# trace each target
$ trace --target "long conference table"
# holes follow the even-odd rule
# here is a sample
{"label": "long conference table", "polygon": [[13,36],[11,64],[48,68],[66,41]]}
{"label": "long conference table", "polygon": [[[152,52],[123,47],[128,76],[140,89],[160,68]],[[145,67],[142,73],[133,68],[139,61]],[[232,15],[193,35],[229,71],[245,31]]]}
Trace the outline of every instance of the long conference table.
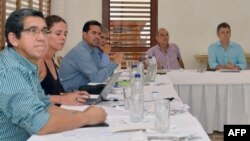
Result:
{"label": "long conference table", "polygon": [[196,117],[200,122],[207,133],[211,133],[215,130],[219,131],[223,131],[223,126],[226,124],[250,124],[250,70],[245,70],[238,72],[222,72],[218,71],[214,72],[198,70],[179,70],[175,71],[171,71],[167,73],[173,84],[183,103],[190,105],[190,113]]}
{"label": "long conference table", "polygon": [[[106,122],[109,124],[109,127],[98,127],[80,128],[59,133],[52,134],[40,136],[38,135],[32,135],[28,141],[53,141],[57,140],[64,141],[80,141],[84,140],[89,141],[151,141],[159,141],[160,139],[173,141],[176,140],[180,140],[211,141],[207,134],[204,130],[197,118],[190,114],[189,110],[188,105],[184,104],[178,95],[173,85],[172,81],[168,75],[158,75],[157,80],[155,85],[150,85],[144,86],[144,110],[145,116],[143,121],[139,123],[134,123],[130,122],[129,117],[129,111],[124,109],[124,106],[119,104],[123,104],[123,100],[122,91],[116,90],[116,94],[110,94],[110,97],[120,99],[116,102],[112,101],[106,102],[101,103],[99,106],[103,107],[108,114]],[[170,126],[169,132],[164,134],[160,134],[154,131],[154,98],[151,93],[157,91],[159,95],[158,98],[175,98],[170,103],[171,107]],[[82,106],[62,106],[62,108],[69,109],[78,110],[83,111],[88,106],[84,105]]]}

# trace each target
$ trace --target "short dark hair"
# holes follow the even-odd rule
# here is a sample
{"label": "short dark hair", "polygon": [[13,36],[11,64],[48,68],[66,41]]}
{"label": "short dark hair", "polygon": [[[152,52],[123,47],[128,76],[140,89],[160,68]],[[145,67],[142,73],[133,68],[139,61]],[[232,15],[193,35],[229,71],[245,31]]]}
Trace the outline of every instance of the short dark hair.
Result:
{"label": "short dark hair", "polygon": [[64,22],[66,25],[67,23],[62,17],[55,15],[49,15],[51,16],[47,16],[45,20],[49,30],[50,30],[52,26],[56,23],[60,22]]}
{"label": "short dark hair", "polygon": [[228,23],[224,22],[220,23],[217,27],[217,32],[219,32],[220,28],[229,28],[231,31],[230,25]]}
{"label": "short dark hair", "polygon": [[43,13],[42,12],[31,9],[26,9],[20,9],[16,10],[10,14],[10,15],[6,21],[5,28],[5,37],[7,42],[7,46],[9,47],[13,47],[13,46],[10,42],[8,38],[8,34],[11,32],[15,34],[18,39],[21,37],[21,32],[23,29],[23,23],[26,17],[32,16],[36,17],[40,17],[44,19]]}
{"label": "short dark hair", "polygon": [[101,25],[98,21],[94,20],[89,20],[91,21],[87,21],[84,25],[82,31],[84,32],[88,32],[90,30],[90,26],[93,25],[95,25],[101,27]]}

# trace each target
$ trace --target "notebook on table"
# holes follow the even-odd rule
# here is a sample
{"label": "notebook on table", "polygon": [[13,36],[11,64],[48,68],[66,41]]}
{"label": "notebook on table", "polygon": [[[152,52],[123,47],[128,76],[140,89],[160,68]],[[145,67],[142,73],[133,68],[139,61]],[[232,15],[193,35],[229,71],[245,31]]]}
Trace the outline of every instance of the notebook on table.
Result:
{"label": "notebook on table", "polygon": [[118,79],[121,75],[122,72],[116,72],[118,73],[114,73],[108,81],[107,83],[101,92],[96,98],[92,98],[86,99],[86,103],[84,104],[91,105],[95,105],[103,101],[107,100],[107,97],[110,92],[111,92],[113,87]]}
{"label": "notebook on table", "polygon": [[87,84],[89,85],[83,85],[79,87],[79,90],[82,91],[86,91],[90,94],[98,94],[99,95],[104,88],[106,84],[99,84],[91,85]]}

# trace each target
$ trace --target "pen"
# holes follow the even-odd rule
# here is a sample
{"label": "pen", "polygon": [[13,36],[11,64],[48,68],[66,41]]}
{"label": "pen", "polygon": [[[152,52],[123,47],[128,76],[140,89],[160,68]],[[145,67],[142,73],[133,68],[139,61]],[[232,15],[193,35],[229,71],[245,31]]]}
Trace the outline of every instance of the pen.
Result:
{"label": "pen", "polygon": [[169,97],[171,98],[164,98],[170,101],[174,100],[176,98],[173,97]]}

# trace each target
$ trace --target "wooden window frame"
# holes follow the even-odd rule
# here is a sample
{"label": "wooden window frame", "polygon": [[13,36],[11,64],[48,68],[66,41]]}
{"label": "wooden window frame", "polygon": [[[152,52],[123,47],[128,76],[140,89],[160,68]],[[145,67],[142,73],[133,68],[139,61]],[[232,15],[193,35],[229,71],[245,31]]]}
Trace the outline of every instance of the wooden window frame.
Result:
{"label": "wooden window frame", "polygon": [[[0,3],[0,7],[2,7],[2,11],[0,15],[1,17],[1,26],[0,28],[2,29],[2,33],[0,33],[1,34],[0,39],[1,37],[0,47],[0,51],[4,49],[5,45],[5,36],[4,31],[6,16],[6,0],[1,0]],[[16,0],[16,9],[20,9],[21,7],[21,0]],[[43,0],[39,0],[39,11],[43,11]],[[28,7],[31,8],[32,8],[33,4],[33,0],[28,0]],[[48,15],[50,15],[51,0],[48,0],[49,5],[48,10]]]}
{"label": "wooden window frame", "polygon": [[[155,38],[156,37],[156,33],[158,29],[158,0],[151,0],[151,30],[150,45],[151,47],[155,45],[157,42]],[[110,27],[110,0],[102,0],[102,24],[106,27]],[[128,47],[113,47],[112,50],[112,52],[146,52],[148,49],[148,47],[132,47],[134,48]]]}
{"label": "wooden window frame", "polygon": [[0,42],[1,40],[0,45],[0,51],[3,49],[5,44],[4,43],[5,39],[4,41],[5,34],[4,33],[5,19],[6,12],[5,8],[6,10],[5,4],[5,0],[1,0],[0,4],[1,6],[0,7],[2,7],[2,11],[0,15],[1,17],[1,22],[0,20],[1,24],[1,28],[0,26],[2,33],[0,33],[1,34],[0,39],[1,37]]}

